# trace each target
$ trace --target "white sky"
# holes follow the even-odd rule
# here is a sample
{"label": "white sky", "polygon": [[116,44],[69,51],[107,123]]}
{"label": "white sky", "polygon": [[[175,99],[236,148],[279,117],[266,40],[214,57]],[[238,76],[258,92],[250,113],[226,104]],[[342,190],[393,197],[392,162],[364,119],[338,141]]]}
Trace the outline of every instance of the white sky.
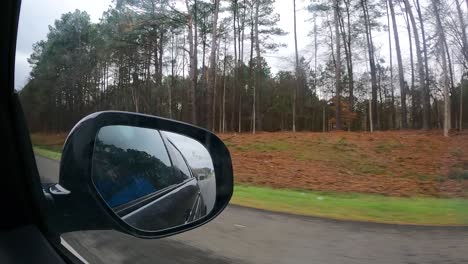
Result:
{"label": "white sky", "polygon": [[[26,84],[30,71],[30,67],[27,61],[32,51],[32,46],[35,42],[45,39],[48,32],[48,26],[53,24],[55,20],[60,18],[61,14],[79,9],[89,13],[93,22],[98,22],[103,12],[112,4],[112,0],[45,0],[41,1],[33,0],[23,0],[21,10],[17,43],[15,75],[15,88],[19,90]],[[292,40],[293,34],[293,10],[292,1],[277,0],[276,4],[276,11],[280,14],[281,18],[279,25],[284,31],[291,32],[287,36],[280,38],[282,43],[287,43],[289,47],[281,49],[273,54],[264,55],[275,73],[279,70],[293,69],[292,62],[285,60],[293,57],[294,47]],[[305,23],[308,13],[304,8],[306,4],[305,0],[297,0],[298,10],[298,23],[299,49],[301,50],[305,48],[309,41],[307,36],[310,26]]]}
{"label": "white sky", "polygon": [[62,14],[78,9],[86,11],[90,15],[93,22],[98,22],[102,14],[112,2],[109,0],[44,0],[40,1],[36,0],[23,0],[21,6],[17,43],[15,73],[15,89],[21,89],[25,84],[29,76],[30,68],[27,61],[32,51],[32,45],[38,41],[45,39],[48,32],[48,26],[53,24],[56,19],[59,19]]}
{"label": "white sky", "polygon": [[[22,5],[19,26],[18,38],[16,56],[16,61],[15,88],[19,90],[25,85],[29,76],[30,68],[27,59],[30,55],[32,51],[32,45],[39,40],[45,39],[48,31],[48,26],[53,24],[55,20],[60,18],[61,14],[79,9],[89,13],[93,22],[98,22],[103,12],[112,4],[112,0],[45,0],[41,1],[33,0],[23,0]],[[287,44],[287,47],[278,49],[278,51],[262,54],[267,60],[274,73],[283,70],[293,70],[294,61],[293,8],[293,4],[292,0],[276,0],[275,7],[275,12],[279,14],[281,19],[278,26],[290,34],[282,37],[276,37],[274,41]],[[308,61],[312,58],[313,42],[313,38],[307,34],[313,29],[313,23],[307,20],[311,18],[311,14],[306,10],[306,6],[310,3],[310,0],[297,0],[297,20],[298,44],[300,55],[305,57]],[[402,54],[404,62],[409,62],[409,47],[404,19],[400,16],[398,20]],[[380,32],[373,32],[374,36],[374,43],[377,47],[381,47],[380,54],[388,62],[388,32],[382,31]],[[355,47],[355,52],[364,56],[365,47]],[[395,52],[393,52],[394,67],[396,67],[396,61]],[[384,16],[381,22],[386,24],[386,19]],[[396,12],[400,11],[399,6],[395,6]],[[356,68],[366,66],[357,64]],[[248,57],[248,47],[245,53]],[[322,51],[329,48],[322,47]],[[248,28],[246,34],[249,35]],[[405,67],[409,67],[406,63]]]}

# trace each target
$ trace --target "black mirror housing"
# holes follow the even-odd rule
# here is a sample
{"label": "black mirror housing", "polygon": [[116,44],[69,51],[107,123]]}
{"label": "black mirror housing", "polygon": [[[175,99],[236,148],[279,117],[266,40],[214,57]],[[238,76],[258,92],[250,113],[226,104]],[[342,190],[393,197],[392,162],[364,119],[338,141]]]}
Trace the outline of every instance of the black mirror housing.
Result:
{"label": "black mirror housing", "polygon": [[[134,113],[114,111],[92,113],[76,124],[67,137],[63,150],[60,165],[59,187],[64,189],[60,195],[54,195],[55,204],[54,208],[55,214],[61,214],[60,223],[56,223],[61,233],[82,230],[97,230],[114,229],[135,236],[143,238],[161,238],[187,231],[200,226],[210,221],[222,212],[229,202],[233,192],[233,172],[230,154],[223,142],[214,134],[202,128],[176,121],[148,115]],[[107,205],[97,192],[91,178],[92,170],[92,159],[96,136],[100,129],[107,126],[129,126],[153,129],[176,133],[198,141],[207,149],[212,158],[216,183],[216,198],[213,209],[208,215],[196,221],[180,226],[158,231],[148,231],[137,229],[129,225],[119,218]]]}

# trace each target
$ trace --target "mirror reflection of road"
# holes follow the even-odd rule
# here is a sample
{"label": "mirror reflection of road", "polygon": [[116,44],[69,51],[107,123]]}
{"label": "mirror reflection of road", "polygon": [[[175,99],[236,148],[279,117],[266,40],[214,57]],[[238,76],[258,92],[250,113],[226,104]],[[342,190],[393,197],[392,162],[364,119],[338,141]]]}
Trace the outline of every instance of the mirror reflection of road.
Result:
{"label": "mirror reflection of road", "polygon": [[[416,263],[468,263],[468,227],[426,227],[387,225],[367,223],[344,222],[307,217],[292,216],[255,210],[230,205],[219,217],[201,228],[168,238],[156,240],[143,240],[113,231],[87,231],[64,234],[63,238],[90,263],[263,263]],[[37,156],[37,164],[43,182],[58,182],[58,162]]]}

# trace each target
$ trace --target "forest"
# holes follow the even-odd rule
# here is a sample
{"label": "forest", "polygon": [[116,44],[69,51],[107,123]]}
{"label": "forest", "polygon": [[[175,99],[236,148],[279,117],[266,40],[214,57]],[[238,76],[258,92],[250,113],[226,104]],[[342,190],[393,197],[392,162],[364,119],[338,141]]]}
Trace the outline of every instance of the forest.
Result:
{"label": "forest", "polygon": [[[450,131],[461,130],[468,124],[468,54],[467,21],[468,0],[307,0],[309,39],[298,39],[296,25],[296,0],[289,0],[295,11],[288,17],[281,17],[274,11],[275,0],[116,0],[95,24],[86,12],[78,10],[64,14],[50,26],[46,39],[37,42],[28,61],[32,70],[26,85],[18,91],[32,132],[68,132],[78,120],[93,112],[107,110],[118,110],[145,113],[184,121],[218,132],[297,131],[331,131],[335,130],[366,131],[412,129],[440,129],[447,137]],[[294,50],[292,70],[273,71],[265,56],[287,45],[277,40],[281,37],[291,38],[289,49]],[[277,23],[285,18],[294,24],[294,32],[286,32]],[[309,41],[307,53],[298,49],[298,41]]]}

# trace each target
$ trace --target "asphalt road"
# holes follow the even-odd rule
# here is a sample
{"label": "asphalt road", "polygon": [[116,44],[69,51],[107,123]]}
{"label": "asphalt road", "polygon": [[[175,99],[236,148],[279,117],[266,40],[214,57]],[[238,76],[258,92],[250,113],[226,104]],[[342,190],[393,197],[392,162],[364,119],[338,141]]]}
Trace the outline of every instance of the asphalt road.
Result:
{"label": "asphalt road", "polygon": [[[415,263],[468,263],[468,228],[421,227],[335,221],[317,218],[286,215],[233,206],[229,206],[218,218],[202,227],[170,238],[155,240],[144,240],[135,238],[113,231],[86,231],[63,234],[63,238],[90,263],[262,263]],[[46,181],[50,182],[58,178],[58,163],[48,159],[37,157],[37,162],[41,176]]]}

